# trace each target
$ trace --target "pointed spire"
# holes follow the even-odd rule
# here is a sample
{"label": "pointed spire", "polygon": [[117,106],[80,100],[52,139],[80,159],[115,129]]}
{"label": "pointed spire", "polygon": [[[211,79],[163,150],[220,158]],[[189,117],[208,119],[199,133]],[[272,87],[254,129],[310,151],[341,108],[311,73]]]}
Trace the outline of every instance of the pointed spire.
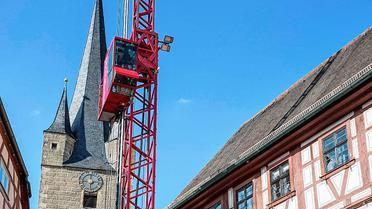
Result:
{"label": "pointed spire", "polygon": [[66,166],[90,168],[95,169],[102,169],[107,167],[106,162],[107,162],[104,143],[106,135],[107,126],[108,125],[97,120],[98,112],[99,87],[101,80],[103,65],[107,48],[105,34],[103,10],[102,0],[95,0],[95,3],[91,19],[90,26],[83,56],[70,108],[70,121],[72,125],[72,131],[77,140],[71,158],[65,162]]}
{"label": "pointed spire", "polygon": [[99,85],[101,81],[101,77],[103,65],[107,48],[106,47],[106,43],[104,23],[103,10],[102,0],[96,0],[93,12],[91,19],[89,31],[81,64],[77,81],[73,96],[70,113],[72,125],[76,119],[80,107],[85,96],[90,102],[96,106],[91,110],[93,115],[93,111],[98,111],[98,106],[96,105],[98,102],[98,97]]}
{"label": "pointed spire", "polygon": [[72,133],[70,123],[69,112],[67,98],[67,83],[68,81],[66,77],[65,80],[65,84],[61,98],[55,117],[53,122],[50,127],[46,130],[44,131],[49,132],[67,134],[71,136],[72,136]]}

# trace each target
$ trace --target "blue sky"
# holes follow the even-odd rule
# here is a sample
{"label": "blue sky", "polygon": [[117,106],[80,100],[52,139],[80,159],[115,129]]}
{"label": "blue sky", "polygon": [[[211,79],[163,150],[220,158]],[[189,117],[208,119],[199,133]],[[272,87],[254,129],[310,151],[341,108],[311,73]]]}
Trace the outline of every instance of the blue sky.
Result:
{"label": "blue sky", "polygon": [[[158,151],[157,192],[157,208],[162,208],[169,204],[193,177],[223,145],[239,126],[268,104],[283,91],[370,26],[372,22],[370,11],[372,0],[328,0],[298,1],[290,0],[274,1],[262,0],[258,1],[246,0],[226,1],[216,0],[157,0],[156,28],[161,36],[167,33],[176,37],[171,54],[161,54],[160,58]],[[39,190],[42,131],[48,127],[53,119],[63,86],[64,76],[69,78],[69,96],[70,100],[82,55],[93,5],[93,0],[67,0],[61,1],[39,0],[17,0],[15,1],[1,1],[0,6],[0,94],[4,102],[29,172],[33,191],[32,208],[37,208],[38,190]],[[105,18],[108,43],[116,30],[117,0],[104,0]]]}

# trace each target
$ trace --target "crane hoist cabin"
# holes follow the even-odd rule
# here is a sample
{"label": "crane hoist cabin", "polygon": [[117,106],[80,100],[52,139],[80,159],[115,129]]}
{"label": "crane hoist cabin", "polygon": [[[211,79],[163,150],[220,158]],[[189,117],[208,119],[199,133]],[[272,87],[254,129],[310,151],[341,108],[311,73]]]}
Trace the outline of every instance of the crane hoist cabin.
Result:
{"label": "crane hoist cabin", "polygon": [[102,82],[100,86],[99,115],[98,120],[103,121],[110,121],[118,113],[122,111],[127,107],[128,107],[134,94],[135,89],[139,75],[137,71],[137,46],[129,40],[119,37],[115,37],[111,43],[105,58]]}

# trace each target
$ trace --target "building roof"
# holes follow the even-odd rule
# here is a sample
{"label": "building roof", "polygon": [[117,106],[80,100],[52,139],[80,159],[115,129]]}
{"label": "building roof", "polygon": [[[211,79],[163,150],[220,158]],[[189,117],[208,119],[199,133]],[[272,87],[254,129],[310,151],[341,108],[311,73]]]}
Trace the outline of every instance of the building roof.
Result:
{"label": "building roof", "polygon": [[21,166],[22,170],[23,168],[24,175],[27,180],[28,176],[28,172],[25,164],[20,151],[13,131],[11,127],[10,122],[5,110],[1,97],[0,98],[0,121],[2,121],[3,122],[8,133],[11,141],[12,147],[14,149],[16,157]]}
{"label": "building roof", "polygon": [[227,142],[223,147],[207,164],[187,186],[171,204],[168,208],[177,208],[200,192],[213,182],[236,169],[240,162],[246,161],[249,155],[255,157],[265,146],[269,146],[273,143],[273,139],[279,140],[282,132],[295,123],[302,124],[315,109],[330,99],[335,98],[336,92],[341,93],[344,87],[347,87],[360,79],[371,78],[372,66],[372,28],[368,28],[367,30],[350,43],[297,82],[265,108],[242,125],[238,130]]}
{"label": "building roof", "polygon": [[53,122],[50,127],[46,130],[44,131],[49,132],[67,134],[71,136],[73,136],[70,124],[69,111],[67,97],[67,82],[66,80],[65,86],[63,90],[61,98],[55,117]]}
{"label": "building roof", "polygon": [[76,140],[73,152],[70,159],[63,164],[66,166],[91,169],[99,169],[106,170],[113,168],[108,165],[106,156],[104,143],[107,131],[107,125],[97,120],[98,110],[99,88],[101,81],[101,77],[106,51],[106,43],[104,21],[102,0],[96,0],[92,16],[88,35],[82,60],[77,81],[74,92],[72,102],[70,108],[70,114],[71,128]]}

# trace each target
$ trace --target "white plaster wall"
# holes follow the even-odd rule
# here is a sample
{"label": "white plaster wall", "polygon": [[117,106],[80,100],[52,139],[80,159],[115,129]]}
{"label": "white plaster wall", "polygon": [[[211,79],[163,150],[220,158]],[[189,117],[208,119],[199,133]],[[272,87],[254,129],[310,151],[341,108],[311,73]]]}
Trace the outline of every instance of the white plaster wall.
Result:
{"label": "white plaster wall", "polygon": [[354,137],[357,135],[356,126],[355,118],[353,118],[350,122],[351,136]]}
{"label": "white plaster wall", "polygon": [[315,209],[314,196],[313,188],[312,187],[306,190],[305,191],[304,193],[305,197],[305,203],[306,209]]}
{"label": "white plaster wall", "polygon": [[298,209],[297,197],[295,196],[296,197],[292,197],[292,198],[288,200],[288,209]]}
{"label": "white plaster wall", "polygon": [[319,155],[319,145],[318,141],[314,142],[312,145],[312,149],[313,157],[314,159],[318,157]]}
{"label": "white plaster wall", "polygon": [[334,186],[339,196],[341,194],[342,184],[344,179],[345,171],[346,170],[343,170],[341,171],[335,175],[330,178],[330,179]]}
{"label": "white plaster wall", "polygon": [[364,116],[365,126],[367,128],[371,126],[372,126],[372,108],[370,108],[364,112]]}
{"label": "white plaster wall", "polygon": [[304,168],[303,169],[303,179],[304,187],[306,187],[312,184],[312,178],[313,180],[312,173],[313,173],[312,169],[312,165],[311,164],[309,165]]}
{"label": "white plaster wall", "polygon": [[319,195],[318,196],[318,202],[320,207],[322,207],[331,202],[335,200],[335,199],[334,195],[333,195],[331,190],[328,185],[325,181],[321,181],[323,182],[318,183],[316,187],[317,189],[317,194],[321,194]]}
{"label": "white plaster wall", "polygon": [[307,163],[311,160],[311,156],[310,147],[309,145],[308,147],[302,150],[301,153],[302,163],[303,165]]}
{"label": "white plaster wall", "polygon": [[347,180],[345,193],[348,194],[355,190],[359,188],[363,185],[361,173],[360,163],[358,162],[355,163],[355,164],[348,168],[348,176]]}
{"label": "white plaster wall", "polygon": [[371,195],[371,188],[367,188],[369,189],[366,189],[356,194],[351,197],[351,202],[355,202],[362,199],[367,197]]}
{"label": "white plaster wall", "polygon": [[366,142],[367,148],[368,151],[372,151],[372,130],[371,130],[367,132],[366,133],[366,138],[367,144]]}

